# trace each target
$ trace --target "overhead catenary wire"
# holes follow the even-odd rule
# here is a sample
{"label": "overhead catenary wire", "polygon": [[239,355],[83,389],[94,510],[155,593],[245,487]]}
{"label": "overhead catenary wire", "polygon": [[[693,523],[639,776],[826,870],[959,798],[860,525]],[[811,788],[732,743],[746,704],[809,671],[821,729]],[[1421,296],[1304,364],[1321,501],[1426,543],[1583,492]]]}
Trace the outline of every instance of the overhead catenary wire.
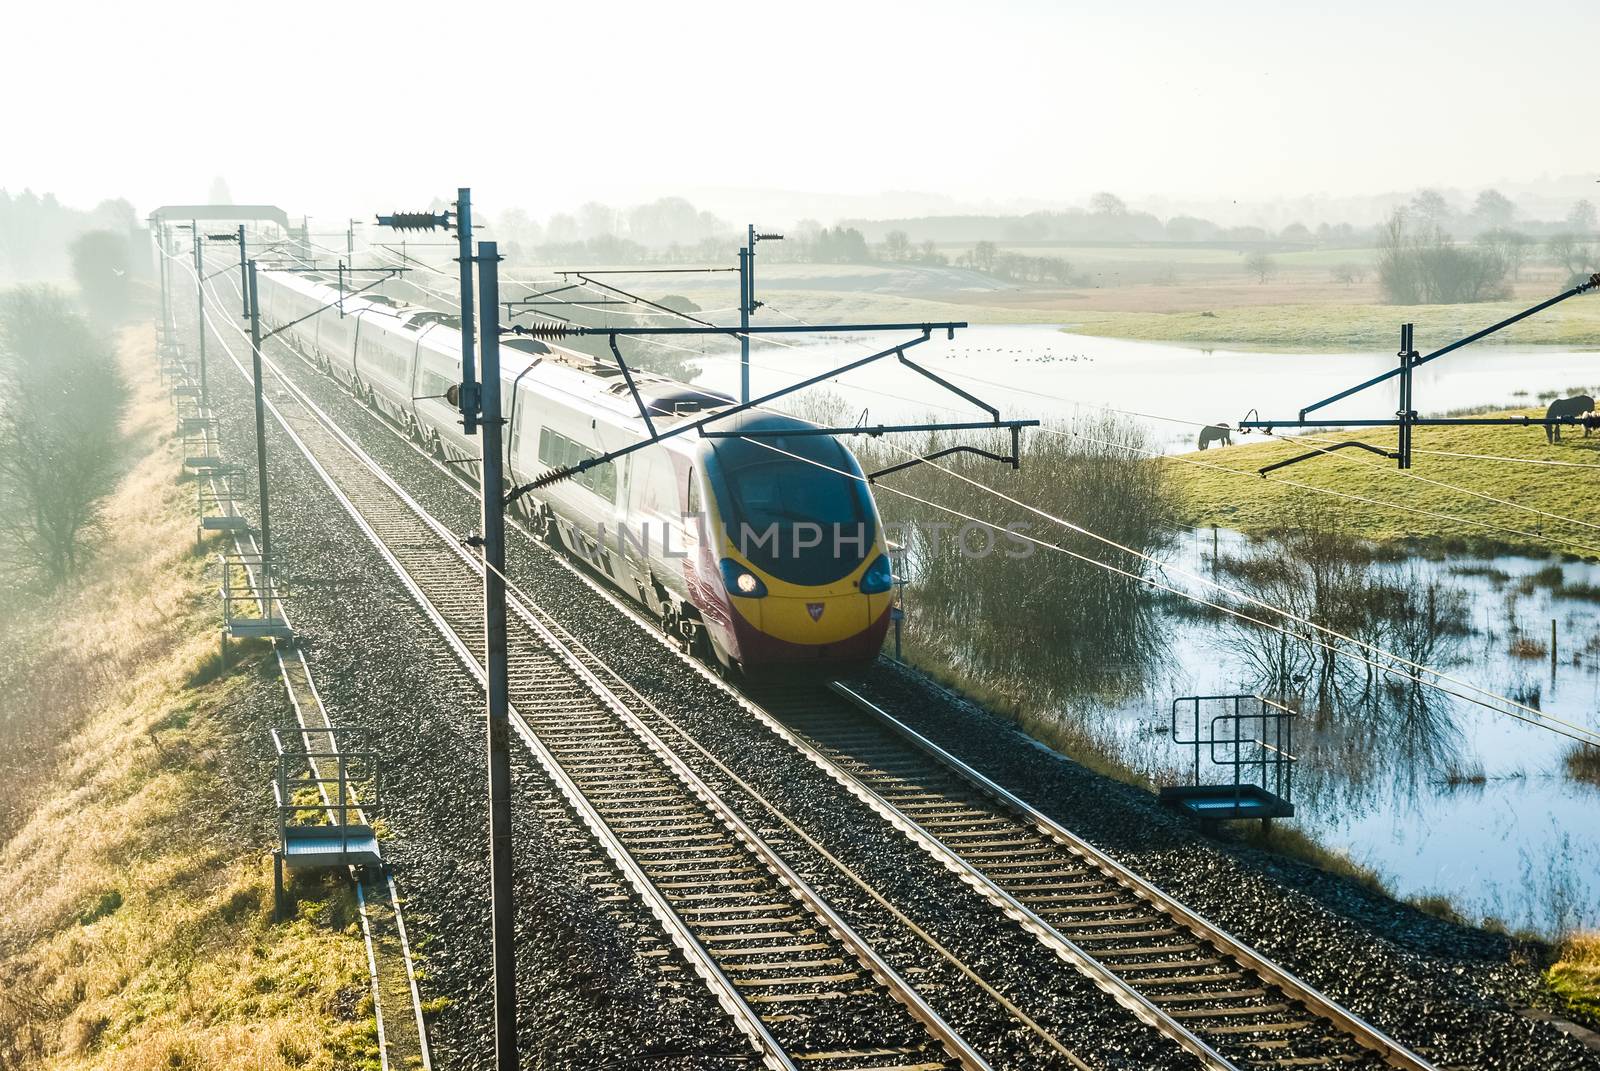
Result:
{"label": "overhead catenary wire", "polygon": [[[1400,656],[1318,624],[1284,609],[1276,607],[1237,589],[1230,588],[1202,575],[1179,568],[1174,568],[1175,571],[1201,583],[1274,613],[1281,615],[1306,627],[1316,629],[1347,643],[1353,643],[1388,658],[1400,659]],[[922,462],[954,476],[985,491],[1060,525],[1108,545],[1136,556],[1164,570],[1168,566],[1149,555],[1094,533],[1083,527],[1032,506],[989,486],[965,476],[935,462],[926,460]],[[1534,719],[1543,719],[1556,722],[1583,734],[1591,734],[1591,730],[1554,717],[1534,708],[1465,681],[1459,680],[1423,664],[1401,659],[1417,671],[1432,674],[1442,680],[1447,680],[1456,685],[1467,688],[1500,702],[1510,704],[1523,710]],[[895,493],[911,497],[906,493],[889,485],[879,483],[874,485]],[[891,443],[890,447],[909,457],[917,456],[896,446]],[[1465,521],[1466,519],[1449,514],[1441,514],[1445,519]],[[1396,504],[1370,500],[1372,504],[1392,506]],[[1501,711],[1523,720],[1530,719],[1507,711]],[[1342,497],[1360,497],[1341,492],[1337,492]],[[1594,742],[1600,742],[1600,734],[1594,734]],[[938,508],[947,508],[934,503],[924,503]],[[1339,652],[1339,648],[1329,648]],[[1544,724],[1536,720],[1534,724]],[[1400,507],[1407,510],[1413,507]],[[1498,709],[1484,703],[1492,709]],[[1084,558],[1089,561],[1095,560]]]}
{"label": "overhead catenary wire", "polygon": [[[1499,701],[1514,705],[1534,718],[1552,721],[1585,733],[1592,731],[1450,675],[1329,627],[1199,573],[1163,562],[1149,554],[1099,534],[931,460],[923,460],[926,464],[989,494],[1085,537],[1133,556],[1163,570],[1173,572],[1230,596],[1346,643],[1350,643],[1384,657],[1394,659],[1417,671],[1431,674],[1454,685],[1467,688]],[[1595,741],[1600,743],[1600,733],[1595,733]],[[900,450],[908,456],[914,456],[908,451]],[[891,442],[890,448],[898,450]]]}
{"label": "overhead catenary wire", "polygon": [[[1600,733],[1558,718],[1370,644],[1349,639],[1270,604],[1243,596],[1262,608],[1372,651],[1391,662],[1380,662],[1312,635],[1299,635],[1273,623],[1168,584],[966,512],[955,507],[919,496],[879,481],[873,487],[978,524],[1000,534],[1011,536],[1048,550],[1058,552],[1148,586],[1161,590],[1296,640],[1304,640],[1333,653],[1503,715],[1580,742],[1600,746]],[[863,476],[781,449],[764,440],[740,436],[744,441],[858,481],[867,482]],[[1480,694],[1476,696],[1459,692],[1438,682],[1443,681]],[[1179,569],[1174,571],[1205,581],[1203,577]],[[1147,559],[1165,571],[1166,564]],[[1226,594],[1231,589],[1213,584]],[[1496,706],[1496,702],[1507,704],[1512,709]],[[1433,676],[1431,681],[1420,674]]]}
{"label": "overhead catenary wire", "polygon": [[[1352,501],[1463,525],[1536,540],[1547,540],[1600,554],[1600,548],[1594,545],[1541,532],[1532,532],[1478,519],[1388,501],[1293,480],[1278,478],[1277,482]],[[1599,525],[1517,503],[1412,473],[1396,470],[1400,474],[1426,483],[1549,519],[1600,530]],[[951,373],[973,381],[1034,396],[1098,408],[1125,415],[1185,424],[1198,427],[1208,426],[1205,422],[1193,421],[1167,416],[1091,403],[1076,402],[1035,391],[1025,390],[952,369]],[[674,346],[651,339],[642,340],[707,359],[732,361],[731,356],[709,354],[681,346]],[[1315,452],[1334,453],[1311,444],[1317,437],[1306,436],[1274,435],[1282,440],[1310,445]],[[579,275],[580,285],[600,292],[607,291],[630,296],[627,291],[599,284],[591,284],[578,273],[573,273]],[[805,320],[786,311],[767,305],[770,311],[798,323],[807,324]],[[893,395],[857,384],[849,384],[850,388],[893,398]],[[653,306],[661,311],[695,322],[700,321],[679,311]],[[797,344],[757,335],[761,340],[797,349]],[[1362,459],[1333,454],[1342,460],[1360,464],[1375,464]],[[448,296],[436,291],[427,289],[418,285],[420,289],[444,300]],[[960,412],[953,407],[935,404],[931,407],[951,412]],[[574,303],[574,307],[589,309],[592,307]],[[594,308],[590,311],[605,312],[609,310]],[[441,269],[430,269],[446,275]],[[643,312],[635,315],[651,315]],[[1182,525],[1193,530],[1193,526]]]}
{"label": "overhead catenary wire", "polygon": [[[1310,642],[1333,653],[1496,712],[1583,743],[1600,745],[1600,733],[1550,715],[1402,656],[1344,634],[1195,573],[1177,567],[1171,570],[1273,614],[1371,652],[1389,662],[1378,662],[1315,636],[1299,636],[1280,626],[1164,582],[1108,563],[1025,533],[1019,533],[959,509],[882,483],[874,486],[907,499],[1083,561],[1142,584],[1159,589],[1289,637]],[[936,463],[925,461],[933,467],[1073,531],[1144,560],[1162,570],[1170,568],[1155,558],[1044,511]],[[758,439],[741,437],[744,441],[865,483],[865,477],[795,454]],[[230,354],[234,356],[208,312],[205,318]],[[1479,694],[1470,695],[1445,686],[1442,681]],[[229,319],[227,323],[244,340],[244,331]],[[221,308],[222,301],[212,292],[213,301]],[[1415,672],[1404,672],[1396,666],[1403,666]]]}
{"label": "overhead catenary wire", "polygon": [[[1315,444],[1340,441],[1316,436],[1298,436],[1266,431],[1270,437],[1304,446],[1342,461],[1374,467],[1382,473],[1408,478],[1516,510],[1578,527],[1600,530],[1599,524],[1529,506],[1406,470],[1390,469],[1378,462],[1339,453]],[[1533,540],[1558,543],[1600,555],[1600,546],[1545,532],[1532,532],[1475,518],[1406,505],[1280,477],[1269,477],[1274,482],[1349,500],[1519,536]],[[945,368],[951,375],[1036,397],[1132,416],[1198,427],[1213,426],[1204,422],[1073,400],[1028,389],[1005,385],[957,370]],[[1252,476],[1258,479],[1268,478],[1258,473],[1229,469],[1225,466],[1205,466]],[[1174,455],[1161,454],[1172,460],[1185,460]]]}

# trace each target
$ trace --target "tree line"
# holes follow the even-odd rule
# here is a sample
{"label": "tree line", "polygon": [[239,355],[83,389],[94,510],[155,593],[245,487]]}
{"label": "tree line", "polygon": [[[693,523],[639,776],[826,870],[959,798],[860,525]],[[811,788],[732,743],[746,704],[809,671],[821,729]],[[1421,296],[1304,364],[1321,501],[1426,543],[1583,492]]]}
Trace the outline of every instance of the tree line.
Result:
{"label": "tree line", "polygon": [[98,529],[102,497],[110,490],[117,470],[125,390],[109,335],[130,312],[133,296],[129,246],[125,233],[105,230],[85,232],[70,244],[65,255],[78,286],[77,299],[63,289],[47,285],[25,285],[0,293],[0,593],[10,598],[25,590],[57,587],[83,568]]}

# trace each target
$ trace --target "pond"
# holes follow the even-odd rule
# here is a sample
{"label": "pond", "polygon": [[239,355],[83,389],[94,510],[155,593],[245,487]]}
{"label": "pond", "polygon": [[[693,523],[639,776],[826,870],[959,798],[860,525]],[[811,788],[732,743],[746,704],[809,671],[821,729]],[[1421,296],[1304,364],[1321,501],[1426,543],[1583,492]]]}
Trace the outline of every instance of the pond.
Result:
{"label": "pond", "polygon": [[[1252,408],[1266,418],[1293,418],[1301,408],[1396,365],[1393,353],[1277,353],[1233,351],[1067,334],[1050,325],[972,326],[948,340],[941,333],[905,355],[1000,408],[1004,417],[1069,416],[1077,407],[1103,405],[1182,421],[1238,423]],[[1600,353],[1549,346],[1522,347],[1480,344],[1449,355],[1416,371],[1416,408],[1434,414],[1483,404],[1534,405],[1540,391],[1572,392],[1600,385]],[[896,422],[934,414],[952,419],[983,419],[986,414],[889,357],[826,383],[825,389],[846,401],[853,421],[866,409],[871,422]],[[781,344],[757,342],[752,346],[752,391],[755,396],[848,362],[909,336],[886,333],[880,336],[823,337],[803,343],[798,335],[774,336]],[[1390,416],[1396,408],[1398,390],[1392,381],[1319,411],[1331,420]],[[696,382],[737,395],[739,379],[737,350],[708,349]],[[1167,420],[1145,419],[1163,450],[1192,450],[1196,428]]]}

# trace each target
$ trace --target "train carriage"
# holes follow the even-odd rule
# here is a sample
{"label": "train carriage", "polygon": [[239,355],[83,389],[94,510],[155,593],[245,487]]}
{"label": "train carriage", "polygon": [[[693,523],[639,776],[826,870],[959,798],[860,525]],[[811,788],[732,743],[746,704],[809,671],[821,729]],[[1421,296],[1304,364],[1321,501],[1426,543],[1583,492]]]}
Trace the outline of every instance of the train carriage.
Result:
{"label": "train carriage", "polygon": [[[559,544],[649,610],[666,629],[715,663],[756,675],[787,671],[842,673],[875,659],[888,626],[892,576],[875,504],[853,455],[832,437],[803,434],[812,424],[780,414],[751,410],[712,427],[752,433],[749,437],[676,436],[544,487],[515,507],[548,539]],[[264,317],[305,355],[441,458],[468,463],[477,456],[477,440],[462,433],[458,412],[442,396],[460,377],[460,323],[445,314],[369,294],[344,297],[345,315],[302,316],[339,299],[337,287],[310,273],[264,272],[259,277]],[[530,339],[508,339],[501,347],[502,406],[507,422],[505,469],[511,482],[520,483],[646,439],[650,433],[616,367],[580,353]],[[634,376],[658,432],[732,404],[728,397],[647,373]]]}

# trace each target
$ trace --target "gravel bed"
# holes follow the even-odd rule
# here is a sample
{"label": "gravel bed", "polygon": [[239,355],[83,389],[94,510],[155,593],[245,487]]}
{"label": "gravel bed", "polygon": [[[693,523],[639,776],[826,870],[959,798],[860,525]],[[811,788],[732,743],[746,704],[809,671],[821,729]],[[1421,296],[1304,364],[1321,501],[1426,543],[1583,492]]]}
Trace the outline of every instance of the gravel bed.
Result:
{"label": "gravel bed", "polygon": [[[1509,939],[1435,919],[1348,881],[1281,857],[1200,837],[1193,827],[1158,807],[1147,793],[1107,779],[1039,748],[1006,722],[891,664],[883,663],[861,681],[865,689],[915,726],[1357,1013],[1443,1064],[1488,1068],[1600,1068],[1600,1056],[1565,1035],[1516,1013],[1540,994],[1537,971],[1514,963],[1518,950]],[[717,689],[654,643],[641,642],[637,628],[530,541],[513,531],[508,552],[511,573],[553,615],[660,707],[841,859],[896,895],[900,907],[1094,1064],[1149,1068],[1188,1064],[1009,922],[753,721]],[[988,1001],[802,844],[784,841],[777,822],[741,802],[741,795],[696,759],[692,764],[719,787],[761,831],[779,837],[784,856],[899,968],[926,990],[957,1027],[986,1049],[994,1040]],[[476,527],[476,502],[335,386],[296,365],[294,375],[428,510],[459,532]],[[1021,1067],[1037,1056],[1014,1037],[998,1044]]]}
{"label": "gravel bed", "polygon": [[916,671],[884,661],[859,681],[865,694],[918,730],[1115,857],[1136,872],[1392,1036],[1422,1050],[1440,1065],[1490,1069],[1600,1069],[1600,1054],[1555,1028],[1517,1012],[1543,999],[1539,972],[1527,963],[1527,951],[1510,938],[1438,919],[1340,876],[1250,846],[1201,836],[1192,823],[1160,807],[1150,793],[1110,780],[1039,746],[1008,721],[944,689]]}
{"label": "gravel bed", "polygon": [[[1196,1066],[1168,1040],[1143,1025],[1019,928],[757,723],[722,691],[651,640],[641,643],[638,626],[609,606],[537,544],[514,532],[508,550],[509,573],[562,623],[716,755],[738,757],[730,765],[806,831],[875,886],[889,891],[896,904],[955,954],[1037,1019],[1068,1047],[1100,1067],[1157,1070]],[[772,815],[750,801],[709,764],[686,754],[692,766],[739,810],[878,952],[933,1001],[942,1015],[1001,1069],[1064,1066],[1064,1060],[828,863],[790,835]],[[290,366],[297,382],[435,516],[459,533],[477,527],[476,501],[395,436],[394,431],[332,384],[301,366]]]}
{"label": "gravel bed", "polygon": [[[487,1068],[493,1059],[485,765],[481,692],[441,643],[391,572],[269,415],[267,431],[275,547],[292,585],[288,606],[331,718],[337,724],[371,726],[383,769],[385,848],[405,903],[407,926],[427,975],[421,985],[424,1000],[447,998],[429,1028],[436,1068]],[[519,1040],[525,1066],[586,1068],[673,1056],[675,1068],[746,1067],[751,1049],[676,952],[655,957],[666,943],[650,914],[635,902],[603,903],[590,884],[619,879],[529,757],[516,755],[513,784],[516,846]],[[254,426],[250,390],[212,341],[210,359],[213,405],[221,420],[225,456],[253,467],[246,498],[253,498]],[[272,773],[264,729],[291,720],[279,687],[276,700],[249,721],[250,782],[264,792]],[[248,348],[227,338],[242,359]]]}

